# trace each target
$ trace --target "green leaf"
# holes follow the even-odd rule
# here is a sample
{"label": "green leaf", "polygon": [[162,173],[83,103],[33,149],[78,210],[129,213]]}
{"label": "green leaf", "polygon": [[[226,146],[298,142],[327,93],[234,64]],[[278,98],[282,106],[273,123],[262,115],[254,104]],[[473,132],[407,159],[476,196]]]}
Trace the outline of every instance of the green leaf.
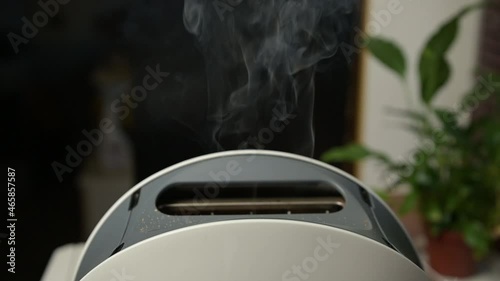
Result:
{"label": "green leaf", "polygon": [[445,85],[449,78],[451,73],[451,69],[448,62],[444,56],[439,56],[429,51],[425,51],[421,58],[420,65],[421,91],[421,98],[426,104],[430,104],[432,100],[440,88]]}
{"label": "green leaf", "polygon": [[435,114],[439,120],[441,124],[443,133],[447,133],[454,137],[459,137],[461,141],[462,140],[462,136],[461,135],[463,131],[463,130],[459,125],[458,121],[459,117],[459,114],[455,111],[447,109],[439,108],[435,108],[434,111]]}
{"label": "green leaf", "polygon": [[397,73],[400,77],[404,79],[406,75],[406,61],[405,56],[401,48],[391,41],[383,38],[376,37],[374,38],[370,38],[368,48],[373,55],[382,63],[387,67]]}
{"label": "green leaf", "polygon": [[455,128],[457,126],[458,120],[457,112],[456,112],[452,110],[441,108],[436,108],[434,111],[436,115],[439,119],[442,125],[445,127]]}
{"label": "green leaf", "polygon": [[375,157],[380,159],[389,160],[386,156],[378,152],[373,151],[361,145],[355,144],[351,144],[345,146],[333,148],[327,151],[321,156],[321,160],[325,162],[353,162],[357,161],[362,160],[368,157]]}
{"label": "green leaf", "polygon": [[426,207],[424,211],[424,215],[428,222],[432,224],[438,225],[442,220],[443,219],[443,215],[438,202],[434,201],[432,201],[427,204],[426,203]]}
{"label": "green leaf", "polygon": [[416,207],[418,200],[419,196],[418,195],[415,191],[413,191],[407,195],[404,201],[399,210],[399,213],[403,215],[407,214],[408,213]]}
{"label": "green leaf", "polygon": [[445,56],[454,42],[458,32],[459,22],[464,15],[480,5],[475,4],[467,7],[462,10],[454,17],[444,24],[430,39],[427,43],[421,54],[419,66],[421,89],[421,98],[426,104],[430,103],[438,91],[448,80],[451,72],[449,64]]}
{"label": "green leaf", "polygon": [[428,121],[427,119],[427,115],[423,113],[413,110],[405,109],[394,107],[387,107],[386,113],[394,115],[397,116],[406,117],[413,120],[418,121],[422,123],[426,123]]}
{"label": "green leaf", "polygon": [[461,12],[443,25],[438,31],[438,32],[433,35],[427,44],[426,49],[431,50],[433,53],[442,55],[445,54],[452,45],[455,39],[458,32],[459,21],[460,17],[465,13]]}
{"label": "green leaf", "polygon": [[484,257],[489,251],[489,247],[491,242],[491,238],[490,234],[482,224],[478,222],[471,222],[463,225],[462,229],[465,241],[473,250],[475,255],[477,258]]}

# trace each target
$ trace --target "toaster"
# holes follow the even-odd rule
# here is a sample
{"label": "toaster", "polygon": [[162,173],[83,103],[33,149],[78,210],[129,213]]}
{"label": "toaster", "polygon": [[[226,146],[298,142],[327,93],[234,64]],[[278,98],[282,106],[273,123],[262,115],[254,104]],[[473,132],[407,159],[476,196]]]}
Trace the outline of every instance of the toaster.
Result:
{"label": "toaster", "polygon": [[310,158],[282,152],[258,150],[241,150],[209,154],[185,161],[167,168],[144,180],[131,189],[114,204],[99,222],[86,243],[76,268],[73,281],[161,281],[165,280],[186,281],[202,280],[207,281],[262,281],[267,280],[300,281],[304,280],[367,281],[379,280],[390,281],[420,281],[429,280],[409,237],[393,212],[378,196],[352,176],[334,167]]}

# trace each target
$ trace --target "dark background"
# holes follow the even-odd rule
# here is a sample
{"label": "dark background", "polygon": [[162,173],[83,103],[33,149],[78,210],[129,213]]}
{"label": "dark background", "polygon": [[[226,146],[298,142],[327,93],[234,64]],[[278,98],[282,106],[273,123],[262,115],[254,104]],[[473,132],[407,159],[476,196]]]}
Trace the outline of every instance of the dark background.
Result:
{"label": "dark background", "polygon": [[[64,5],[59,5],[59,12],[26,44],[19,45],[19,53],[15,53],[7,36],[11,32],[22,35],[23,16],[31,20],[34,13],[41,10],[36,1],[7,0],[2,2],[0,13],[0,78],[1,104],[4,112],[3,155],[4,166],[16,168],[16,214],[18,218],[16,265],[18,280],[39,280],[53,250],[62,244],[86,240],[82,233],[81,195],[76,187],[76,180],[80,167],[65,175],[64,181],[58,182],[51,165],[55,161],[65,163],[66,146],[75,147],[82,138],[81,130],[98,128],[98,122],[102,117],[102,102],[94,77],[98,70],[115,63],[117,57],[127,65],[132,80],[143,70],[142,66],[149,61],[162,61],[166,55],[177,52],[183,60],[171,62],[175,67],[196,73],[204,66],[203,57],[192,47],[194,43],[182,26],[181,17],[182,1],[121,1],[73,0]],[[356,56],[349,65],[340,51],[336,56],[322,63],[324,70],[315,77],[316,89],[314,121],[316,145],[315,158],[332,146],[342,144],[354,138],[356,98],[355,92],[357,63]],[[191,157],[212,152],[202,145],[205,140],[197,139],[178,123],[165,121],[160,127],[147,120],[163,120],[169,113],[147,108],[142,109],[147,118],[141,118],[139,112],[132,123],[124,125],[135,152],[136,181],[140,180],[163,168]],[[358,25],[359,13],[355,12],[349,20],[350,26]],[[348,43],[353,35],[348,29],[341,37]],[[1,241],[2,253],[5,243]]]}

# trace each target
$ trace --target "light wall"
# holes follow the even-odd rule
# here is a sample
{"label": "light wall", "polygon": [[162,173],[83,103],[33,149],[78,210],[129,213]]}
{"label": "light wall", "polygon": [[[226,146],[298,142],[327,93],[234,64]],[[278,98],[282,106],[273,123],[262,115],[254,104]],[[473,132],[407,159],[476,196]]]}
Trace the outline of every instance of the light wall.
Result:
{"label": "light wall", "polygon": [[[463,0],[367,0],[368,6],[366,21],[371,23],[373,36],[373,31],[379,35],[397,40],[405,51],[409,64],[410,89],[414,92],[419,90],[417,66],[420,52],[428,37],[436,28],[458,12],[463,7],[468,4],[476,3],[479,1]],[[360,141],[373,148],[386,152],[392,157],[408,159],[408,154],[416,144],[416,139],[410,134],[404,131],[398,118],[387,114],[386,109],[390,107],[403,107],[407,104],[403,94],[404,90],[396,76],[387,70],[369,54],[365,54],[362,77],[361,95]],[[452,80],[442,91],[436,101],[441,105],[455,107],[462,95],[473,86],[479,38],[480,18],[481,12],[475,11],[465,17],[461,24],[460,34],[449,54],[449,60],[452,66]],[[383,188],[386,182],[380,166],[368,161],[360,165],[358,175],[365,183],[374,188]],[[388,15],[383,11],[395,11],[388,20],[377,19],[376,13]]]}

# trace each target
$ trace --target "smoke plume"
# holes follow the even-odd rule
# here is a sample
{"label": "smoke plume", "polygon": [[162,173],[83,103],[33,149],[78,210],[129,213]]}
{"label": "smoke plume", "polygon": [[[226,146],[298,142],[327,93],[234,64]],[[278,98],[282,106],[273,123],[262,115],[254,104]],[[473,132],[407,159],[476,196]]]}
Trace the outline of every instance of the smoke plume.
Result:
{"label": "smoke plume", "polygon": [[[259,138],[262,128],[274,127],[281,128],[286,132],[287,140],[278,140],[286,146],[280,149],[311,156],[314,146],[314,138],[312,124],[312,118],[314,99],[314,74],[318,63],[335,55],[343,38],[339,36],[347,27],[346,18],[356,10],[358,1],[348,0],[209,0],[184,0],[184,25],[186,30],[194,36],[205,61],[208,95],[206,136],[211,139],[215,150],[256,147],[260,148],[265,146]],[[265,143],[269,142],[268,135]]]}

